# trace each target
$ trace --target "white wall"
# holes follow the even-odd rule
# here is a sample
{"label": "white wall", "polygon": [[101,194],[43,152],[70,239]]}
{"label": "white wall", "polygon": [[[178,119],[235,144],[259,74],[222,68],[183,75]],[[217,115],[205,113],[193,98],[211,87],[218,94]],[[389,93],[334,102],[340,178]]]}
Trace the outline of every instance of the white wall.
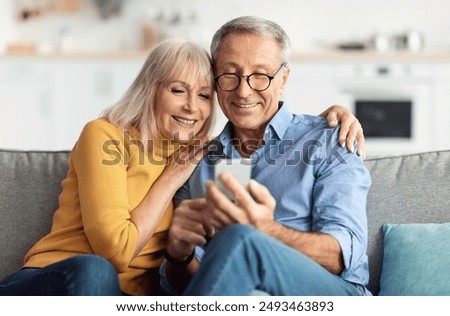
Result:
{"label": "white wall", "polygon": [[343,40],[367,38],[376,32],[381,32],[391,34],[413,29],[423,32],[426,38],[426,47],[431,49],[442,48],[450,50],[450,20],[448,16],[447,0],[330,0],[228,0],[224,1],[212,0],[129,0],[125,2],[121,17],[114,17],[108,20],[101,20],[93,0],[83,0],[81,12],[74,14],[51,14],[23,23],[12,17],[16,15],[15,8],[19,1],[11,0],[2,0],[0,6],[0,45],[13,38],[18,41],[56,42],[62,29],[67,27],[75,48],[81,50],[105,50],[123,48],[134,49],[140,47],[140,27],[148,18],[147,13],[151,8],[160,7],[164,12],[177,11],[185,17],[194,12],[198,18],[196,23],[189,28],[185,24],[167,28],[181,36],[185,36],[207,46],[214,31],[227,20],[239,15],[258,15],[274,20],[283,26],[291,37],[294,50],[307,50],[314,49],[319,41],[332,42]]}
{"label": "white wall", "polygon": [[7,0],[2,2],[0,5],[0,52],[4,51],[7,44],[12,38],[14,33],[13,26],[14,22],[13,21],[13,0]]}

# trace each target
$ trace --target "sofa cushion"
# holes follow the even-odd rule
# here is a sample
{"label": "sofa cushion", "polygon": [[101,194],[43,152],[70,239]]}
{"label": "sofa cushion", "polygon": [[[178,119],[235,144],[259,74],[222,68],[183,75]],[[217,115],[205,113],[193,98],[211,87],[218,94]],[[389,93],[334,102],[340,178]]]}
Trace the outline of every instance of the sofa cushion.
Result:
{"label": "sofa cushion", "polygon": [[448,194],[450,183],[450,150],[387,157],[374,157],[368,159],[364,162],[372,177],[372,185],[368,194],[367,206],[368,228],[368,250],[370,279],[368,288],[375,295],[379,293],[383,253],[383,236],[382,225],[387,224],[418,223],[437,223],[450,222],[450,201]]}
{"label": "sofa cushion", "polygon": [[384,251],[380,290],[379,295],[399,296],[410,295],[450,295],[450,223],[438,224],[429,223],[425,224],[387,224],[383,226],[384,238]]}
{"label": "sofa cushion", "polygon": [[53,214],[58,204],[57,198],[61,190],[61,182],[67,174],[67,161],[69,152],[65,151],[52,152],[32,151],[16,151],[0,150],[0,213],[2,217],[0,221],[0,235],[1,239],[0,248],[1,257],[0,264],[0,280],[8,274],[20,268],[25,254],[35,242],[49,231]]}

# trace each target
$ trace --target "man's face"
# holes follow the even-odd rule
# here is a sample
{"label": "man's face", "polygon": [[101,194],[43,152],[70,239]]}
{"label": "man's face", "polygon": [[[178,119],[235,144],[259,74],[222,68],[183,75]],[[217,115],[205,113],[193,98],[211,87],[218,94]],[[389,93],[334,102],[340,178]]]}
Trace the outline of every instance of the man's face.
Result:
{"label": "man's face", "polygon": [[[279,98],[285,87],[289,73],[289,68],[284,68],[279,71],[266,90],[259,92],[252,89],[248,84],[245,77],[242,77],[239,86],[236,90],[229,92],[223,90],[217,86],[217,95],[220,106],[226,117],[230,120],[234,127],[237,134],[246,131],[258,134],[262,133],[270,119],[275,115],[278,110]],[[233,73],[246,76],[255,73],[265,74],[272,76],[280,67],[282,63],[280,56],[280,49],[278,43],[274,40],[251,34],[232,34],[226,36],[222,41],[216,54],[215,77],[225,73]]]}

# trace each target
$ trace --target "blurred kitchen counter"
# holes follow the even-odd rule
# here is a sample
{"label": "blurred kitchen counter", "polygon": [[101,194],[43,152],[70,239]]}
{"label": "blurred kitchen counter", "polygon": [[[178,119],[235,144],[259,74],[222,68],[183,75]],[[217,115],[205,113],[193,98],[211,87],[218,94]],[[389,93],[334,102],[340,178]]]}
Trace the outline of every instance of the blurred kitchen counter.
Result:
{"label": "blurred kitchen counter", "polygon": [[141,51],[137,50],[135,51],[119,51],[97,52],[74,52],[52,53],[38,53],[30,52],[10,53],[0,54],[0,59],[16,58],[37,59],[52,59],[75,60],[140,60],[145,60],[148,53],[147,51]]}
{"label": "blurred kitchen counter", "polygon": [[365,50],[366,51],[352,51],[334,50],[332,51],[321,51],[311,52],[313,51],[306,52],[292,51],[290,59],[294,62],[342,62],[372,61],[387,62],[395,61],[402,62],[422,62],[445,61],[450,61],[450,50],[445,51],[441,50],[431,51],[433,50],[409,51],[391,51],[381,52]]}
{"label": "blurred kitchen counter", "polygon": [[[294,49],[291,53],[291,62],[333,62],[376,61],[422,62],[445,61],[450,61],[450,50],[433,50],[411,51],[389,51],[385,52],[367,51],[341,51],[337,50],[329,51],[308,51],[302,52]],[[99,60],[103,59],[120,60],[145,60],[149,51],[139,50],[133,51],[118,51],[96,52],[80,52],[46,53],[25,52],[15,53],[8,53],[0,54],[0,59],[16,58],[41,59],[57,59],[78,60],[76,59],[87,60],[92,59]]]}

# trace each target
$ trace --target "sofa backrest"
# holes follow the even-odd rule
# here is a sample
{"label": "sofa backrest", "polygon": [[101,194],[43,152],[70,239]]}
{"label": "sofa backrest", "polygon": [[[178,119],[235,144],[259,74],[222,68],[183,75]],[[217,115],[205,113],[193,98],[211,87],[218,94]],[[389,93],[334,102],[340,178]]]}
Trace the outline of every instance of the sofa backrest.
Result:
{"label": "sofa backrest", "polygon": [[[364,162],[372,177],[372,185],[368,194],[367,209],[369,234],[368,239],[368,251],[370,271],[369,288],[374,295],[378,294],[380,287],[380,277],[382,265],[383,245],[382,225],[386,223],[432,223],[450,222],[450,150],[446,151],[433,152],[391,157],[369,158]],[[53,214],[58,205],[58,196],[61,190],[61,182],[66,176],[69,151],[48,152],[0,150],[0,255],[0,279],[21,267],[25,254],[35,242],[49,231]]]}
{"label": "sofa backrest", "polygon": [[380,291],[380,279],[383,256],[383,240],[382,225],[388,223],[396,224],[413,223],[435,223],[450,222],[450,150],[444,151],[422,153],[400,156],[368,159],[364,162],[372,177],[372,185],[369,191],[367,205],[368,227],[369,231],[368,238],[368,249],[370,276],[369,289],[376,296]]}
{"label": "sofa backrest", "polygon": [[0,213],[1,217],[0,224],[0,280],[10,273],[15,271],[22,266],[24,256],[34,243],[50,230],[52,216],[58,205],[58,196],[61,191],[61,181],[65,178],[68,166],[67,161],[69,152],[65,151],[51,152],[27,151],[16,151],[0,150]]}

